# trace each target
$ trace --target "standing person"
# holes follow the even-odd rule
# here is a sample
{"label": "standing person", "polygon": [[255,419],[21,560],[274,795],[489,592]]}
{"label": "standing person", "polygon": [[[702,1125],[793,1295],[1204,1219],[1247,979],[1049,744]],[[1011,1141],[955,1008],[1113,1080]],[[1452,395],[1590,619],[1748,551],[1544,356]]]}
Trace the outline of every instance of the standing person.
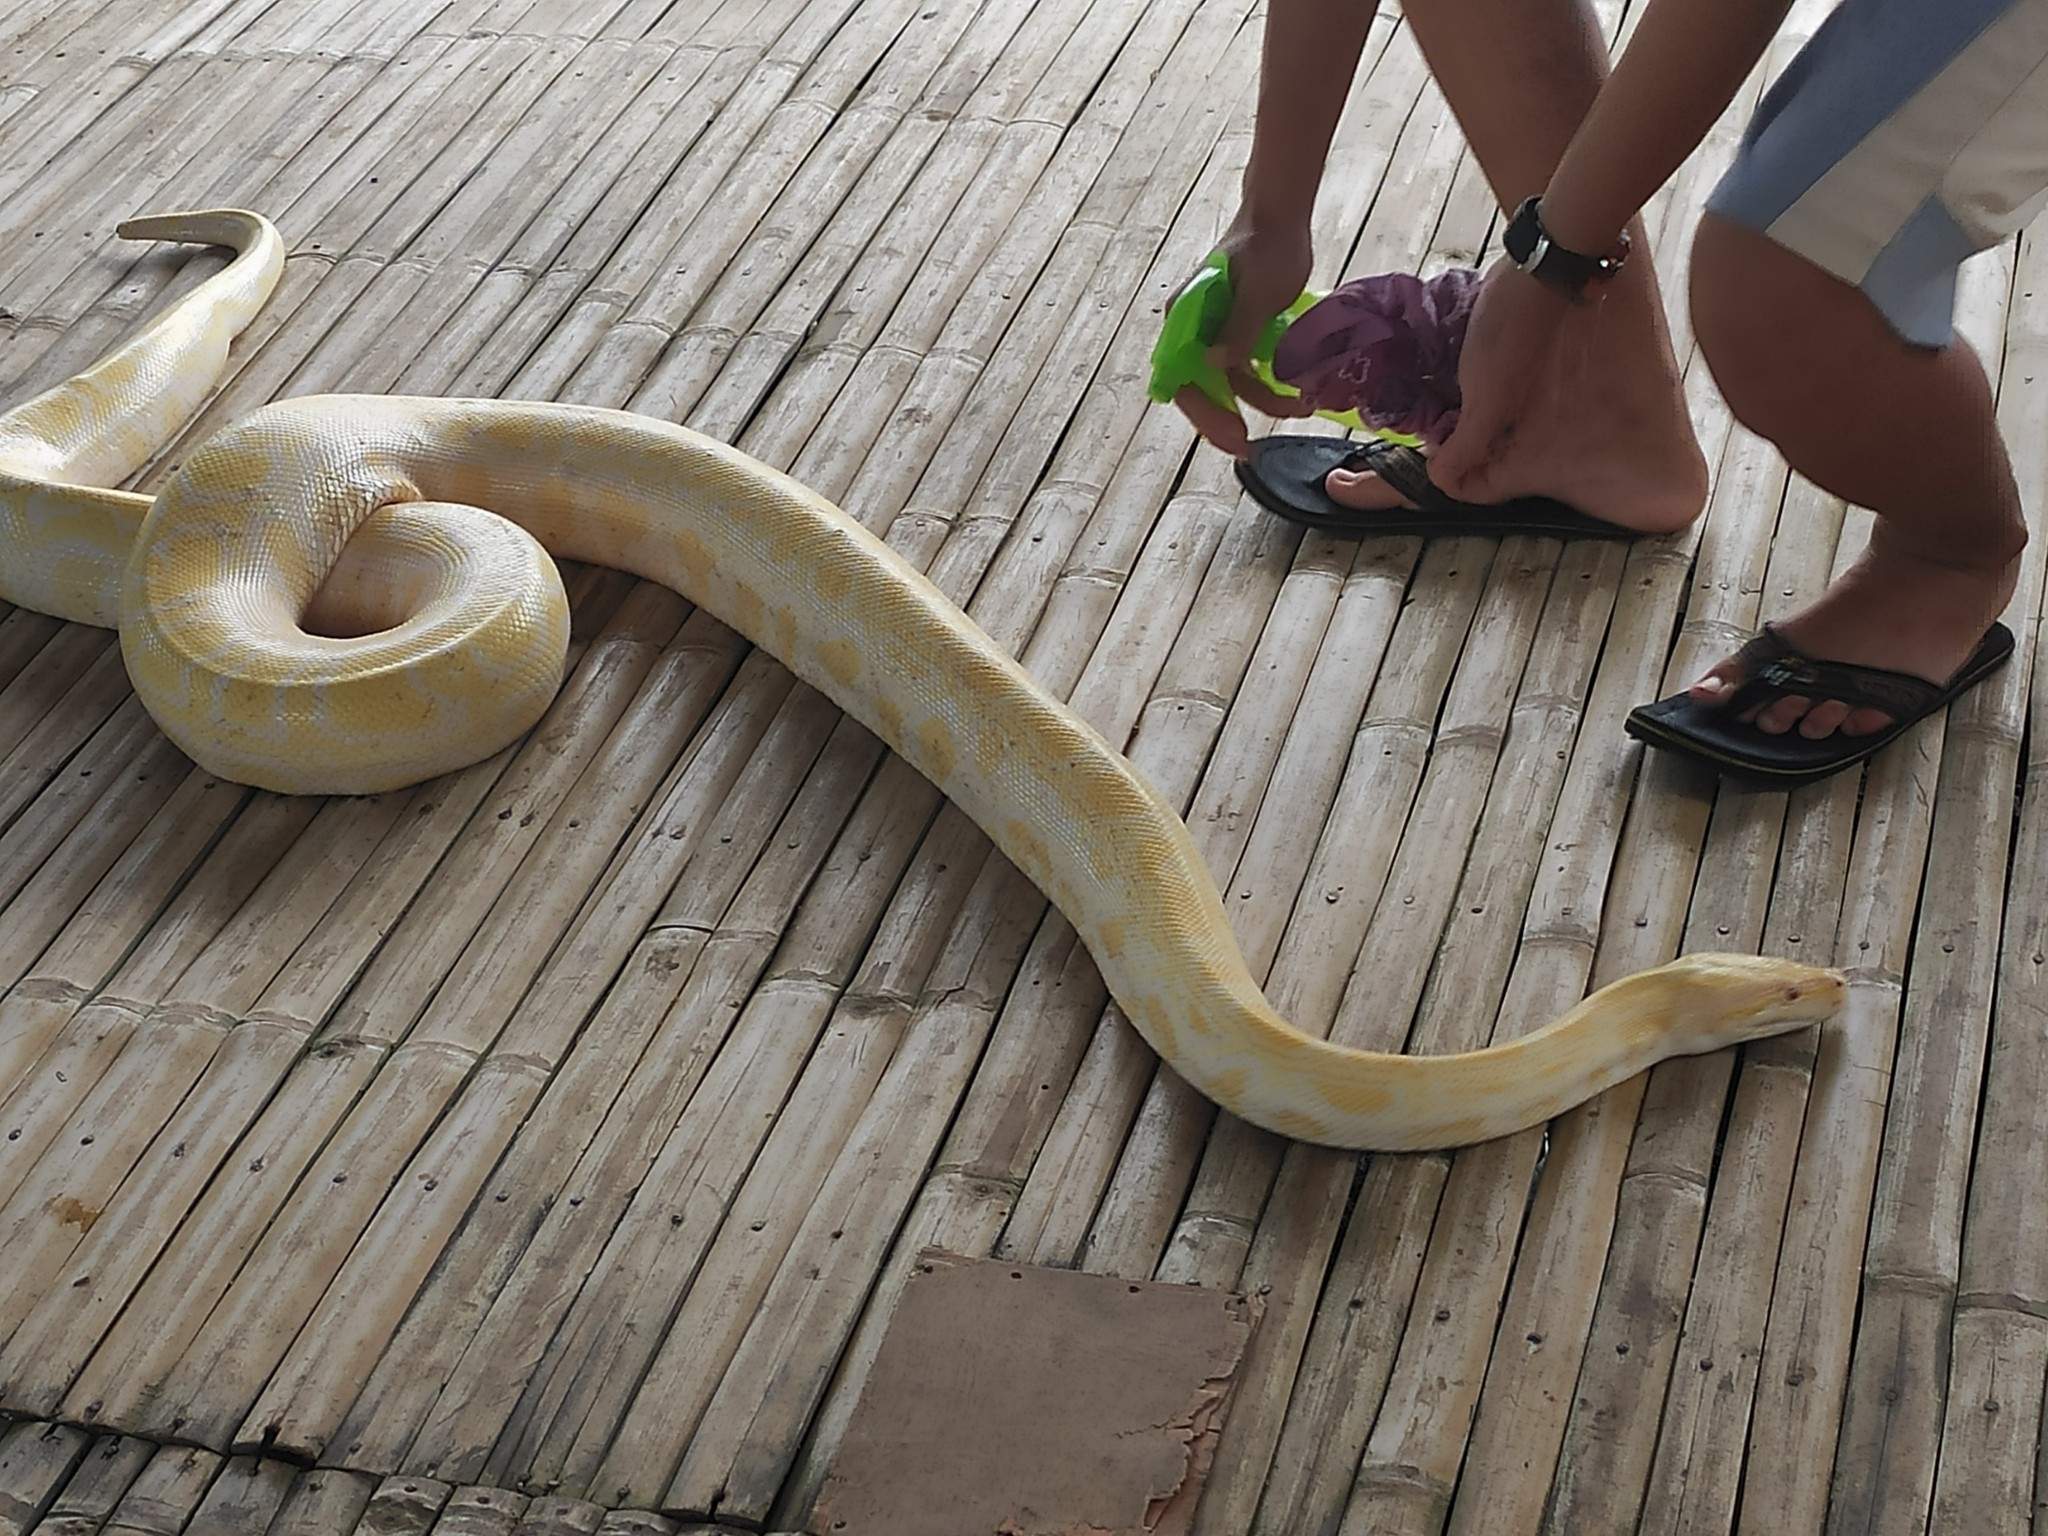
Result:
{"label": "standing person", "polygon": [[[1686,693],[1634,712],[1631,732],[1731,768],[1795,784],[1853,764],[2004,662],[2013,639],[1995,619],[2013,593],[2027,530],[1982,365],[1951,328],[1956,265],[2024,223],[2048,187],[2048,0],[1844,0],[1764,100],[1732,170],[1710,200],[1695,242],[1691,294],[1696,338],[1733,412],[1814,483],[1877,514],[1870,546],[1818,600],[1712,668]],[[1464,345],[1461,422],[1428,466],[1435,488],[1470,503],[1547,493],[1624,528],[1664,532],[1697,512],[1703,481],[1676,473],[1664,431],[1609,409],[1612,380],[1660,377],[1682,423],[1662,325],[1640,318],[1628,281],[1643,266],[1639,252],[1605,275],[1623,229],[1711,126],[1780,26],[1787,0],[1652,0],[1611,79],[1595,88],[1550,164],[1499,190],[1516,215],[1505,242],[1533,271],[1504,258],[1487,273]],[[1243,209],[1225,239],[1244,295],[1218,345],[1233,364],[1252,314],[1289,275],[1257,209],[1299,193],[1300,172],[1275,172],[1272,159],[1335,130],[1311,66],[1268,130],[1264,107],[1288,97],[1286,80],[1266,79]],[[1489,73],[1557,81],[1449,23],[1482,0],[1412,0],[1418,35],[1455,109],[1487,91]],[[1342,505],[1385,504],[1387,488],[1352,474],[1331,474],[1327,495]],[[1200,430],[1230,452],[1250,450],[1223,412],[1184,405]],[[1278,0],[1270,26],[1285,40],[1300,18],[1327,0]],[[1303,71],[1304,53],[1280,51],[1268,69]],[[1530,181],[1536,202],[1509,202]]]}

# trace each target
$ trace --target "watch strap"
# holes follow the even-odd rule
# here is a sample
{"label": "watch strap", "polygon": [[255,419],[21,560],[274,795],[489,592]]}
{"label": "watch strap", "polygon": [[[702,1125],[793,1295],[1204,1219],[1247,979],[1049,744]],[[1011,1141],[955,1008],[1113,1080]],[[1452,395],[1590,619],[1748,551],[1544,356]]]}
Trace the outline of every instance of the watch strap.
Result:
{"label": "watch strap", "polygon": [[1610,280],[1621,270],[1630,249],[1626,233],[1603,255],[1588,255],[1557,244],[1542,223],[1539,196],[1531,196],[1518,205],[1503,235],[1503,250],[1518,267],[1548,285],[1578,298],[1591,286]]}

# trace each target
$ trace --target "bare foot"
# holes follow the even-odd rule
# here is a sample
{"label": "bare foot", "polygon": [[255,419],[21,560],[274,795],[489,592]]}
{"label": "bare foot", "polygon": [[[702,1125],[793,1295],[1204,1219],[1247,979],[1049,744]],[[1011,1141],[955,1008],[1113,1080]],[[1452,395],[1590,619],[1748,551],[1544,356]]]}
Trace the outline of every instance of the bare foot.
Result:
{"label": "bare foot", "polygon": [[[2019,556],[1983,565],[1949,565],[1897,552],[1880,536],[1812,605],[1774,627],[1791,643],[1810,656],[1901,672],[1942,685],[1955,675],[2015,591]],[[1787,695],[1749,709],[1738,717],[1770,735],[1795,730],[1813,740],[1839,731],[1848,736],[1867,735],[1886,727],[1892,719],[1880,710],[1850,707],[1842,702]],[[1694,701],[1711,706],[1725,702],[1746,679],[1736,657],[1717,662],[1687,691]]]}
{"label": "bare foot", "polygon": [[[1707,470],[1691,426],[1664,317],[1647,260],[1627,269],[1598,304],[1574,307],[1561,318],[1559,340],[1541,380],[1527,395],[1511,438],[1497,445],[1485,462],[1483,501],[1503,501],[1526,495],[1548,496],[1597,518],[1646,533],[1668,533],[1689,524],[1705,506]],[[1325,488],[1339,504],[1376,510],[1403,504],[1403,498],[1376,474],[1332,471]]]}

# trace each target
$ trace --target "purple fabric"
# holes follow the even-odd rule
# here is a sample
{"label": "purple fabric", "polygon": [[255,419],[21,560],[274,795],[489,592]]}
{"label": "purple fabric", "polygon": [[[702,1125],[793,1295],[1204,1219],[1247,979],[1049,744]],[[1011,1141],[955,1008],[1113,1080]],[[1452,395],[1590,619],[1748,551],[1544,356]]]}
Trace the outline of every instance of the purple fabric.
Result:
{"label": "purple fabric", "polygon": [[1481,274],[1475,269],[1453,269],[1425,282],[1411,273],[1394,273],[1355,280],[1338,287],[1295,320],[1280,338],[1273,365],[1277,378],[1300,390],[1312,410],[1356,410],[1369,427],[1410,434],[1436,446],[1456,428],[1461,402],[1457,366]]}

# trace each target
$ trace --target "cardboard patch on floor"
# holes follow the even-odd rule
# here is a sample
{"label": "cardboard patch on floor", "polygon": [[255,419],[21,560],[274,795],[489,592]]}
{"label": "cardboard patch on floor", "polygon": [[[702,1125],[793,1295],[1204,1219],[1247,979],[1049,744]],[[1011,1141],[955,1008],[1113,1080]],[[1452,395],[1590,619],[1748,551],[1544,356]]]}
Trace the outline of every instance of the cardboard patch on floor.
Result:
{"label": "cardboard patch on floor", "polygon": [[1232,1379],[1256,1316],[1253,1302],[1230,1293],[971,1259],[928,1249],[903,1293],[807,1529],[836,1536],[1177,1536],[1187,1531],[1213,1455]]}

